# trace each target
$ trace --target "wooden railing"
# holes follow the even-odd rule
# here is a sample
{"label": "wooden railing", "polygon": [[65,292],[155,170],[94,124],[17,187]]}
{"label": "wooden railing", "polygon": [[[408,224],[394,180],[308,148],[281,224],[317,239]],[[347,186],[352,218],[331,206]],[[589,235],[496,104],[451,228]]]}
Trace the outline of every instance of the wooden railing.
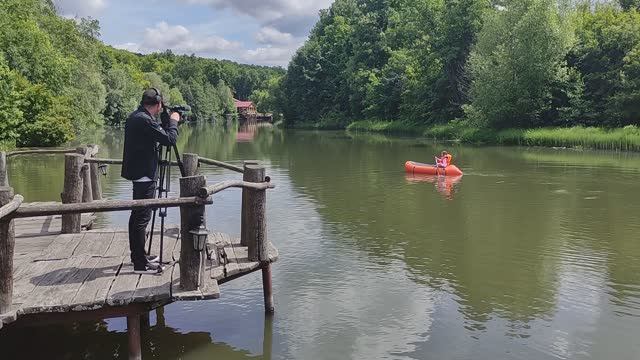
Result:
{"label": "wooden railing", "polygon": [[[234,187],[243,189],[242,199],[241,244],[248,247],[248,256],[251,261],[260,261],[263,265],[263,275],[268,272],[270,281],[270,270],[268,270],[268,242],[266,236],[266,190],[275,188],[265,173],[265,168],[255,161],[245,161],[243,168],[216,160],[201,158],[196,154],[184,154],[183,159],[187,176],[180,178],[180,197],[139,200],[102,200],[101,190],[97,164],[120,164],[121,160],[96,158],[97,146],[87,146],[72,150],[38,151],[32,150],[0,154],[0,179],[6,175],[6,157],[24,154],[36,154],[65,153],[65,176],[62,203],[38,204],[23,203],[23,196],[15,194],[6,181],[0,185],[0,315],[11,310],[13,287],[13,261],[15,241],[13,222],[14,218],[20,218],[55,215],[62,215],[62,233],[77,233],[81,231],[80,213],[123,211],[147,207],[152,208],[180,207],[181,228],[180,283],[183,290],[194,290],[201,286],[199,273],[204,267],[204,255],[194,250],[190,232],[205,224],[205,205],[212,204],[211,196],[226,189]],[[207,186],[205,175],[197,175],[197,170],[200,164],[207,164],[221,167],[243,173],[243,180],[226,181]],[[265,302],[268,311],[273,311],[272,299],[268,305],[265,292]]]}

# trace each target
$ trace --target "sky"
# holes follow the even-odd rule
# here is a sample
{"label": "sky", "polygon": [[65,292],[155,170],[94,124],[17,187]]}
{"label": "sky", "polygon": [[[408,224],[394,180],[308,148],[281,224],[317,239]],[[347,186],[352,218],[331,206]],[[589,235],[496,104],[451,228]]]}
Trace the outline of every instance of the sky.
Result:
{"label": "sky", "polygon": [[58,12],[65,17],[91,17],[99,20],[101,27],[101,40],[114,47],[142,53],[149,53],[169,49],[178,54],[194,54],[204,57],[233,60],[242,63],[286,67],[293,54],[304,42],[317,19],[319,10],[330,6],[333,0],[53,0]]}

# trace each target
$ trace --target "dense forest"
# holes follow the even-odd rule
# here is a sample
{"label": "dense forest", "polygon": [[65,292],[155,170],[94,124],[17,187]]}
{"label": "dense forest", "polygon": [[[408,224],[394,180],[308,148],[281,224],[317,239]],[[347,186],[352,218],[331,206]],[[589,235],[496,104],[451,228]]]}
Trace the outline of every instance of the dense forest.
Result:
{"label": "dense forest", "polygon": [[119,125],[138,104],[143,89],[150,86],[158,88],[170,104],[188,103],[192,108],[190,120],[209,120],[228,112],[235,112],[232,96],[247,100],[255,91],[257,98],[262,95],[274,78],[284,75],[283,69],[238,64],[233,62],[173,54],[169,51],[147,55],[136,54],[105,45],[99,40],[100,30],[98,22],[92,19],[68,19],[58,16],[51,0],[2,0],[0,4],[0,107],[0,145],[5,147],[18,146],[52,146],[61,144],[72,139],[77,135],[104,125]]}
{"label": "dense forest", "polygon": [[357,120],[389,121],[424,126],[453,123],[494,129],[584,125],[612,128],[640,124],[640,0],[601,3],[553,0],[336,0],[328,10],[323,10],[306,43],[297,52],[290,63],[286,75],[270,95],[279,106],[289,127],[310,124],[320,127],[344,127]]}

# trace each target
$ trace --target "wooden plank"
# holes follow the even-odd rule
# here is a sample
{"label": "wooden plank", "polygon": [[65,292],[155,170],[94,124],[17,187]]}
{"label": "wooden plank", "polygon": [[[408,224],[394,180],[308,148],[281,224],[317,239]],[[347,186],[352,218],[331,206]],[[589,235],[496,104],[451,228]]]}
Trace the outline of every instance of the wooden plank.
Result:
{"label": "wooden plank", "polygon": [[[32,237],[38,235],[44,235],[59,234],[61,231],[61,225],[62,223],[60,215],[54,215],[50,216],[25,218],[14,219],[15,226],[16,237]],[[81,219],[81,228],[86,229],[91,228],[97,217],[93,214],[82,214]]]}
{"label": "wooden plank", "polygon": [[174,301],[186,301],[205,300],[219,298],[220,294],[220,290],[217,281],[214,279],[205,279],[205,284],[203,287],[190,291],[185,291],[180,288],[180,280],[179,276],[180,272],[179,265],[181,264],[177,263],[173,267],[173,274],[171,292],[171,299]]}
{"label": "wooden plank", "polygon": [[237,257],[235,251],[235,246],[231,243],[231,239],[228,234],[222,234],[225,244],[230,244],[224,248],[225,252],[227,256],[228,264],[226,264],[226,276],[229,276],[237,274],[240,272],[240,267],[239,269]]}
{"label": "wooden plank", "polygon": [[[165,230],[163,257],[163,262],[172,261],[171,265],[164,265],[164,272],[157,276],[147,275],[141,277],[135,292],[133,302],[154,302],[158,301],[162,302],[171,300],[171,290],[173,271],[173,264],[175,251],[179,256],[180,248],[178,239],[179,235],[178,227]],[[159,254],[159,239],[156,239],[152,245],[152,254]],[[156,242],[158,245],[154,246]]]}
{"label": "wooden plank", "polygon": [[[174,260],[174,253],[176,245],[178,242],[179,232],[167,230],[165,231],[163,248],[163,262],[170,262]],[[151,254],[159,256],[160,248],[160,238],[159,233],[155,233],[153,241],[151,250]],[[179,245],[177,251],[179,255],[180,250],[180,246]]]}
{"label": "wooden plank", "polygon": [[116,233],[111,232],[101,233],[92,233],[84,233],[86,234],[80,243],[73,252],[73,256],[81,255],[85,255],[102,257],[106,252],[110,246]]}
{"label": "wooden plank", "polygon": [[19,273],[14,274],[14,287],[13,304],[19,307],[28,299],[30,293],[34,290],[37,285],[39,280],[47,273],[51,271],[53,263],[58,262],[62,263],[65,260],[59,260],[57,261],[45,261],[31,262],[26,266],[21,268]]}
{"label": "wooden plank", "polygon": [[171,298],[171,286],[173,269],[173,265],[164,266],[164,271],[158,275],[142,275],[132,297],[132,302],[144,303],[147,302],[160,302],[169,301]]}
{"label": "wooden plank", "polygon": [[40,255],[35,260],[37,261],[66,259],[72,256],[76,248],[82,241],[87,233],[83,232],[84,233],[70,234],[62,234],[58,235],[51,245],[44,249]]}
{"label": "wooden plank", "polygon": [[114,237],[109,247],[103,255],[103,257],[115,257],[120,258],[125,256],[129,254],[129,237],[127,232],[114,232]]}
{"label": "wooden plank", "polygon": [[141,275],[133,273],[133,266],[128,255],[122,258],[122,265],[118,274],[113,282],[106,298],[106,303],[111,306],[121,306],[130,304],[132,302],[135,291],[141,276],[156,276],[154,275]]}
{"label": "wooden plank", "polygon": [[30,256],[34,258],[41,255],[39,254],[53,243],[53,241],[60,235],[45,235],[26,239],[24,238],[17,238],[15,247],[14,258],[22,255],[26,255]]}
{"label": "wooden plank", "polygon": [[79,256],[65,260],[63,266],[57,270],[47,275],[48,279],[41,281],[30,295],[28,301],[23,303],[21,312],[27,314],[31,313],[52,312],[63,312],[71,310],[73,299],[85,281],[90,275],[100,258],[85,256]]}
{"label": "wooden plank", "polygon": [[[41,264],[45,266],[38,268],[38,271],[28,273],[26,279],[32,286],[30,290],[20,294],[14,297],[15,301],[20,305],[20,312],[25,312],[26,309],[28,313],[39,312],[38,304],[45,301],[45,295],[43,295],[48,287],[54,287],[72,274],[76,267],[80,266],[87,258],[75,257],[70,259],[34,262],[33,264]],[[52,294],[47,292],[48,297]],[[24,289],[29,290],[29,286]]]}
{"label": "wooden plank", "polygon": [[249,262],[248,257],[248,247],[244,246],[241,246],[234,244],[234,252],[238,263]]}
{"label": "wooden plank", "polygon": [[98,309],[104,306],[106,302],[107,295],[120,269],[123,262],[123,257],[105,257],[97,258],[98,262],[94,267],[89,275],[70,302],[72,306],[72,311],[87,310],[93,310]]}

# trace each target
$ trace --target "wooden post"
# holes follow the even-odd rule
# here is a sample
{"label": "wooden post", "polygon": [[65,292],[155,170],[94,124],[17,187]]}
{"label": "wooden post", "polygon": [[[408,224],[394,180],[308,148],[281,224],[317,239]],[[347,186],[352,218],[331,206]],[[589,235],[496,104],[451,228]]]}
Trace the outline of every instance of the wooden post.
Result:
{"label": "wooden post", "polygon": [[274,302],[272,289],[272,285],[271,264],[267,261],[262,261],[262,274],[263,292],[265,309],[265,313],[269,314],[273,314],[275,310],[274,307]]}
{"label": "wooden post", "polygon": [[[93,202],[93,195],[91,185],[91,181],[90,168],[88,164],[84,163],[81,169],[81,175],[83,188],[82,197],[82,202]],[[83,155],[84,159],[89,158],[93,149],[93,148],[86,146],[76,147],[76,153]]]}
{"label": "wooden post", "polygon": [[[83,185],[82,184],[81,171],[84,161],[84,156],[79,154],[65,154],[65,170],[64,189],[61,195],[63,203],[80,203],[82,200]],[[62,233],[66,234],[71,233],[79,233],[81,230],[81,214],[67,214],[62,216]]]}
{"label": "wooden post", "polygon": [[[204,263],[203,259],[205,251],[199,252],[194,249],[192,236],[189,231],[197,229],[202,225],[205,225],[205,205],[198,205],[189,207],[185,206],[180,208],[181,228],[180,276],[180,284],[182,289],[189,291],[195,290],[201,285],[199,280],[204,280],[202,273],[204,270]],[[180,197],[191,197],[196,195],[198,190],[206,185],[206,177],[201,175],[180,178]]]}
{"label": "wooden post", "polygon": [[[249,239],[246,232],[247,226],[247,214],[248,205],[247,203],[249,195],[249,189],[243,188],[242,193],[242,200],[241,223],[241,246],[248,246]],[[246,168],[249,165],[257,165],[260,163],[256,160],[247,160],[243,162],[244,173],[243,174],[243,181],[252,182],[263,182],[258,180],[258,176],[255,172],[247,171]]]}
{"label": "wooden post", "polygon": [[[15,239],[13,220],[9,218],[0,219],[0,315],[11,311],[13,291],[13,263]],[[12,188],[8,187],[0,187],[0,208],[13,200],[14,192]]]}
{"label": "wooden post", "polygon": [[[268,242],[266,234],[266,190],[257,190],[244,188],[243,191],[241,241],[242,245],[248,246],[248,257],[250,261],[260,261],[262,265],[262,275],[265,310],[266,314],[274,314],[274,309],[272,287],[272,280],[271,271],[268,254]],[[257,183],[265,181],[265,168],[261,165],[245,163],[243,180],[249,182],[255,182]]]}
{"label": "wooden post", "polygon": [[[247,192],[246,202],[243,202],[241,223],[243,219],[241,232],[241,245],[247,244],[248,250],[248,256],[250,261],[261,261],[268,260],[268,245],[266,239],[266,224],[265,220],[266,202],[266,190],[243,189]],[[251,165],[245,164],[244,169],[244,181],[260,183],[265,181],[265,168],[260,165]],[[242,240],[244,234],[244,243]]]}
{"label": "wooden post", "polygon": [[197,174],[197,173],[199,158],[197,154],[188,153],[184,153],[182,158],[182,162],[183,162],[186,175],[187,176],[193,176]]}
{"label": "wooden post", "polygon": [[129,348],[129,360],[142,360],[141,345],[140,320],[140,315],[131,315],[127,317],[128,346]]}
{"label": "wooden post", "polygon": [[90,171],[90,167],[88,163],[84,163],[82,167],[81,173],[82,177],[83,185],[82,202],[93,202],[93,195],[91,179]]}
{"label": "wooden post", "polygon": [[[101,174],[97,163],[90,163],[90,169],[91,185],[93,200],[102,200],[102,191],[100,179]],[[90,145],[93,149],[91,152],[91,157],[95,157],[98,150],[98,145]]]}
{"label": "wooden post", "polygon": [[9,186],[7,169],[6,154],[3,150],[1,153],[0,151],[0,186]]}

